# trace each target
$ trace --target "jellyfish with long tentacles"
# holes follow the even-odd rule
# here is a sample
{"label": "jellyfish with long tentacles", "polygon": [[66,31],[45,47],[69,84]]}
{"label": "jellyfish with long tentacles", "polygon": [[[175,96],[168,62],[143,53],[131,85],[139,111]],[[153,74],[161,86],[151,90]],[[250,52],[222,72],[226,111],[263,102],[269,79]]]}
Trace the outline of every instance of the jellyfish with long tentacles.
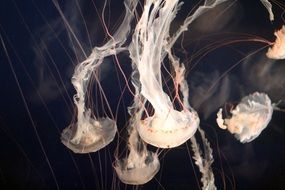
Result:
{"label": "jellyfish with long tentacles", "polygon": [[129,155],[125,158],[120,160],[116,160],[115,166],[114,167],[117,174],[120,180],[125,184],[140,185],[144,184],[150,181],[156,174],[159,170],[160,164],[157,153],[152,152],[147,150],[144,142],[140,138],[135,127],[130,128],[129,147]]}
{"label": "jellyfish with long tentacles", "polygon": [[260,134],[267,126],[271,119],[273,111],[273,107],[270,99],[267,94],[263,93],[256,92],[243,98],[239,104],[231,111],[232,117],[223,119],[222,114],[222,109],[220,108],[217,114],[217,118],[216,120],[219,127],[223,129],[227,129],[230,133],[235,134],[235,136],[240,142],[245,143],[250,142],[257,138]]}
{"label": "jellyfish with long tentacles", "polygon": [[129,108],[129,112],[131,116],[128,132],[129,133],[128,144],[129,153],[127,157],[119,160],[119,159],[116,160],[114,168],[119,178],[122,182],[126,184],[139,185],[144,184],[151,180],[156,174],[159,170],[160,164],[157,153],[152,152],[147,150],[146,144],[141,139],[138,134],[136,127],[140,120],[140,116],[144,106],[145,102],[140,99],[138,94],[136,96],[133,105]]}
{"label": "jellyfish with long tentacles", "polygon": [[95,47],[90,56],[76,67],[74,74],[72,78],[72,83],[75,88],[77,93],[74,96],[74,101],[77,108],[77,122],[72,124],[63,130],[61,138],[63,144],[76,153],[84,153],[95,152],[106,146],[113,140],[117,130],[116,123],[115,121],[107,117],[98,118],[92,117],[91,110],[86,107],[86,94],[88,85],[93,72],[100,67],[105,57],[117,54],[123,50],[122,46],[125,42],[130,30],[130,23],[134,16],[134,11],[136,7],[137,1],[126,0],[125,5],[126,13],[123,21],[117,31],[105,45],[101,47]]}
{"label": "jellyfish with long tentacles", "polygon": [[181,111],[175,110],[169,97],[163,90],[161,76],[161,64],[167,54],[182,33],[187,30],[188,25],[203,13],[221,3],[227,0],[205,1],[204,5],[199,7],[193,14],[187,17],[181,27],[176,31],[171,38],[169,32],[170,26],[177,13],[177,12],[182,4],[177,0],[163,0],[153,1],[149,0],[145,2],[144,10],[135,30],[129,49],[131,58],[133,62],[137,66],[140,77],[141,89],[141,93],[151,104],[155,111],[154,115],[146,117],[138,126],[138,133],[144,141],[152,145],[162,148],[170,148],[178,146],[187,141],[196,131],[199,124],[199,118],[194,110],[184,109]]}

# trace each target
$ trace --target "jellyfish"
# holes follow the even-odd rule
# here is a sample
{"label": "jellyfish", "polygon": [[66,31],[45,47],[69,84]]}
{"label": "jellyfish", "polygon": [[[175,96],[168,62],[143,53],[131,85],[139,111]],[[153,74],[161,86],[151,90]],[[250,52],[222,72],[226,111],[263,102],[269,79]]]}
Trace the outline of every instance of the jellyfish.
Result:
{"label": "jellyfish", "polygon": [[285,26],[282,26],[282,28],[274,33],[274,34],[276,37],[276,39],[272,47],[267,50],[266,56],[271,59],[285,59]]}
{"label": "jellyfish", "polygon": [[199,118],[194,110],[184,109],[180,111],[176,110],[173,106],[169,96],[163,91],[161,75],[161,64],[165,57],[181,34],[186,30],[189,24],[203,13],[221,3],[227,0],[205,1],[204,5],[199,7],[194,13],[186,18],[182,26],[170,38],[169,30],[172,22],[182,4],[177,0],[161,0],[155,1],[147,0],[145,3],[142,15],[136,26],[129,49],[131,59],[138,69],[139,75],[139,80],[141,84],[141,93],[150,103],[155,111],[153,115],[148,117],[141,121],[137,128],[140,137],[147,143],[160,148],[170,148],[178,146],[182,144],[192,137],[196,131],[199,124]]}
{"label": "jellyfish", "polygon": [[157,154],[151,151],[147,151],[145,143],[141,140],[139,136],[135,127],[130,128],[129,147],[129,155],[125,158],[120,160],[116,160],[115,166],[114,167],[117,174],[119,178],[122,182],[126,184],[137,185],[141,185],[146,183],[150,181],[156,174],[159,170],[160,164]]}
{"label": "jellyfish", "polygon": [[[151,180],[156,174],[159,170],[160,164],[157,153],[152,152],[147,150],[146,144],[141,139],[138,134],[137,130],[135,126],[139,123],[140,119],[140,113],[143,110],[140,101],[136,101],[141,98],[135,98],[134,105],[128,110],[132,116],[130,120],[128,132],[129,134],[128,145],[129,153],[127,157],[120,160],[118,159],[116,160],[114,168],[119,178],[122,182],[126,184],[139,185],[144,184]],[[140,106],[141,107],[138,109],[134,107]]]}
{"label": "jellyfish", "polygon": [[260,135],[262,131],[266,128],[271,119],[273,111],[273,107],[270,99],[267,94],[263,93],[256,92],[243,98],[239,104],[231,111],[232,116],[228,118],[223,119],[222,114],[222,108],[220,108],[218,112],[216,121],[219,127],[223,129],[227,129],[230,133],[234,134],[239,141],[243,143],[251,142]]}
{"label": "jellyfish", "polygon": [[64,129],[62,133],[61,140],[64,145],[76,153],[86,153],[95,152],[106,146],[108,144],[113,140],[116,132],[116,123],[108,117],[104,118],[99,118],[96,120],[90,117],[83,118],[85,119],[90,119],[85,121],[81,124],[77,123],[76,124],[72,124],[67,128]]}
{"label": "jellyfish", "polygon": [[[134,11],[137,3],[137,1],[126,0],[125,3],[126,14],[120,26],[117,31],[106,44],[101,47],[95,47],[89,57],[78,65],[75,69],[72,79],[72,83],[75,88],[77,93],[74,96],[74,102],[77,108],[77,122],[72,124],[63,130],[60,141],[75,153],[86,153],[95,152],[105,147],[114,139],[117,129],[116,122],[108,117],[96,118],[91,115],[91,110],[85,106],[87,88],[92,74],[102,64],[105,57],[117,54],[123,50],[122,46],[125,42],[130,30],[130,23],[134,15]],[[95,79],[98,80],[96,77],[95,75]]]}

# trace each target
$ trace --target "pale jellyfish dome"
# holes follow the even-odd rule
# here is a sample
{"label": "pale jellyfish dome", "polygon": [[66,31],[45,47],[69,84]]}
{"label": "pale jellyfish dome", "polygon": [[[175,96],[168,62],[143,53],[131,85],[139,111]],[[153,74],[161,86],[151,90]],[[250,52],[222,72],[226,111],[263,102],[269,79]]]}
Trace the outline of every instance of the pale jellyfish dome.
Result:
{"label": "pale jellyfish dome", "polygon": [[282,28],[274,33],[275,37],[276,35],[276,40],[271,48],[269,48],[267,53],[266,54],[267,57],[273,59],[285,59],[285,26],[282,26]]}
{"label": "pale jellyfish dome", "polygon": [[222,117],[222,110],[221,108],[217,114],[217,122],[220,128],[224,129],[228,129],[232,134],[235,134],[235,136],[239,141],[243,143],[250,142],[257,138],[260,134],[267,126],[271,119],[273,111],[273,106],[272,106],[270,98],[264,93],[255,92],[255,93],[249,95],[243,98],[239,104],[237,105],[235,109],[231,110],[232,117],[224,119]]}
{"label": "pale jellyfish dome", "polygon": [[116,123],[112,120],[107,117],[105,118],[100,118],[97,120],[91,119],[93,118],[88,118],[89,122],[84,122],[80,125],[77,123],[72,124],[63,130],[61,137],[61,140],[63,144],[75,153],[86,153],[95,152],[103,148],[109,144],[114,138],[117,130]]}
{"label": "pale jellyfish dome", "polygon": [[158,155],[150,151],[147,151],[146,154],[141,155],[139,154],[133,154],[131,155],[135,157],[131,159],[127,159],[117,160],[114,167],[117,174],[120,180],[125,184],[138,185],[144,184],[150,181],[156,174],[159,170],[160,166],[160,161],[159,163]]}
{"label": "pale jellyfish dome", "polygon": [[153,117],[149,117],[140,122],[140,124],[137,128],[139,134],[142,139],[147,143],[160,148],[171,148],[176,147],[184,143],[194,135],[199,125],[200,121],[198,115],[194,110],[188,111],[177,111],[171,108],[168,113],[163,116],[165,117],[157,116],[155,113]]}

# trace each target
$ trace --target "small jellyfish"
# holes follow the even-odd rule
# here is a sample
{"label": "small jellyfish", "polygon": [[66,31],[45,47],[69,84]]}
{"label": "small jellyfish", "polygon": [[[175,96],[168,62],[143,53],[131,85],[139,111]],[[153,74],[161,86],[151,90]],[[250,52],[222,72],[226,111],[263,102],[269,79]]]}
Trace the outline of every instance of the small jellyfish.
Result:
{"label": "small jellyfish", "polygon": [[223,129],[228,129],[229,133],[235,134],[235,136],[239,141],[243,143],[250,142],[257,138],[260,134],[267,126],[271,119],[273,111],[273,107],[270,99],[267,94],[263,93],[256,92],[243,98],[239,104],[231,111],[232,117],[223,119],[222,116],[222,108],[220,108],[217,114],[217,118],[216,120],[219,127]]}
{"label": "small jellyfish", "polygon": [[[136,145],[133,143],[129,145],[130,152],[127,158],[119,160],[116,160],[114,168],[120,180],[125,184],[138,185],[144,184],[150,181],[157,173],[159,171],[160,165],[159,159],[157,154],[150,151],[147,151],[146,146],[141,140],[138,135],[136,130],[134,128],[133,132],[134,131],[131,138],[136,138]],[[139,149],[139,146],[143,146],[141,147]]]}
{"label": "small jellyfish", "polygon": [[98,120],[92,119],[91,117],[87,117],[89,121],[84,121],[84,119],[82,123],[75,123],[70,125],[64,129],[61,136],[61,140],[64,145],[76,153],[86,153],[95,152],[103,148],[107,145],[114,139],[117,129],[115,121],[114,121],[107,117],[103,118],[99,118]]}
{"label": "small jellyfish", "polygon": [[[144,184],[151,180],[156,174],[159,170],[160,164],[157,154],[147,150],[146,144],[142,141],[138,134],[137,130],[135,126],[140,120],[140,115],[143,109],[137,96],[135,97],[133,106],[129,107],[129,112],[132,117],[131,117],[128,131],[129,135],[128,144],[129,153],[127,157],[121,160],[117,159],[114,167],[117,174],[119,178],[122,182],[126,184],[139,185]],[[135,110],[135,112],[132,111]]]}
{"label": "small jellyfish", "polygon": [[274,34],[276,37],[276,39],[272,47],[267,50],[266,56],[271,59],[285,59],[285,26],[282,26],[282,28],[274,33]]}

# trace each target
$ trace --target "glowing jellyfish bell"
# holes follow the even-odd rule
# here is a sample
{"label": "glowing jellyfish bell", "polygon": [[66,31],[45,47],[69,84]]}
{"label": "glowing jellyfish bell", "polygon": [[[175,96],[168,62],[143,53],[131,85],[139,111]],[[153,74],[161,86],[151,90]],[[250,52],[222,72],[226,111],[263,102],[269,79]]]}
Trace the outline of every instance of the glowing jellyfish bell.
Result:
{"label": "glowing jellyfish bell", "polygon": [[126,184],[137,185],[141,185],[146,183],[150,181],[157,173],[159,171],[160,165],[157,154],[156,154],[152,152],[148,151],[147,152],[137,153],[130,152],[128,158],[121,160],[116,161],[115,170],[119,178],[122,182]]}
{"label": "glowing jellyfish bell", "polygon": [[156,174],[159,170],[160,164],[157,154],[147,150],[144,142],[140,138],[135,128],[133,128],[130,135],[129,140],[129,155],[125,158],[120,160],[116,160],[114,168],[119,178],[122,182],[126,184],[139,185],[144,184],[150,181]]}
{"label": "glowing jellyfish bell", "polygon": [[[74,152],[77,153],[86,153],[95,152],[99,150],[107,145],[113,140],[116,133],[117,129],[115,121],[107,117],[96,118],[91,114],[91,110],[85,107],[85,98],[86,86],[87,81],[82,78],[87,76],[91,74],[91,70],[89,74],[86,70],[82,70],[78,66],[72,79],[72,82],[77,92],[77,93],[74,97],[74,101],[78,111],[77,116],[77,122],[73,123],[63,130],[61,137],[62,143]],[[86,61],[89,62],[88,58]]]}
{"label": "glowing jellyfish bell", "polygon": [[276,35],[276,40],[271,48],[269,48],[266,54],[267,57],[271,59],[285,59],[285,26],[282,26],[282,28],[274,33],[275,37]]}
{"label": "glowing jellyfish bell", "polygon": [[217,114],[217,123],[219,127],[223,129],[227,129],[230,133],[235,134],[235,136],[239,141],[243,143],[250,142],[257,138],[260,134],[267,126],[271,119],[273,111],[273,106],[272,106],[270,98],[264,93],[255,92],[255,93],[249,95],[243,98],[239,104],[231,111],[232,117],[224,119],[222,117],[222,110],[221,107]]}
{"label": "glowing jellyfish bell", "polygon": [[76,153],[86,153],[95,152],[99,150],[107,145],[113,140],[116,133],[116,123],[108,117],[104,118],[100,118],[96,120],[88,116],[82,123],[74,123],[69,126],[63,130],[61,138],[62,143],[71,150]]}

